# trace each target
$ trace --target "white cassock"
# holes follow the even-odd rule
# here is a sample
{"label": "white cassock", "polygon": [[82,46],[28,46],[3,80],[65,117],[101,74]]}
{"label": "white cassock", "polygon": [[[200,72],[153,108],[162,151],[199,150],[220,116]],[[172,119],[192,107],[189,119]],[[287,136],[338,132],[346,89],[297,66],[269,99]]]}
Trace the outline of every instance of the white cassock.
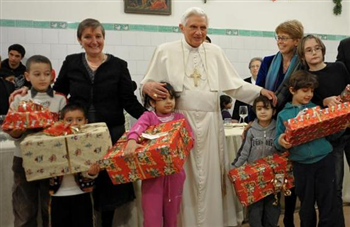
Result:
{"label": "white cassock", "polygon": [[[242,214],[242,209],[235,198],[233,186],[229,181],[227,173],[233,160],[228,160],[228,155],[225,149],[225,139],[222,119],[219,102],[219,94],[220,90],[237,99],[246,103],[251,103],[259,95],[261,88],[243,81],[220,48],[213,44],[204,43],[198,48],[193,48],[184,39],[175,42],[162,44],[155,51],[147,73],[141,83],[142,85],[148,81],[164,81],[170,83],[181,97],[176,100],[176,109],[185,115],[193,130],[195,139],[195,145],[185,164],[186,177],[178,226],[187,227],[211,227],[238,226],[237,213]],[[202,75],[197,81],[197,87],[193,76],[195,71]]]}

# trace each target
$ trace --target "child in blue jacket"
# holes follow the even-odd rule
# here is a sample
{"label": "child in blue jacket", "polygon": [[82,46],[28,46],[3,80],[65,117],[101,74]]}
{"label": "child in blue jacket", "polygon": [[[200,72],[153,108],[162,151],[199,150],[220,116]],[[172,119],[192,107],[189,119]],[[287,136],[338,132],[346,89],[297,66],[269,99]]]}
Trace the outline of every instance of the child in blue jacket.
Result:
{"label": "child in blue jacket", "polygon": [[335,165],[334,158],[331,154],[333,147],[324,137],[299,145],[292,147],[292,144],[285,140],[285,127],[283,122],[295,117],[304,109],[317,106],[310,101],[313,96],[314,89],[318,86],[318,82],[316,76],[306,71],[300,71],[294,72],[289,81],[289,90],[293,97],[291,103],[287,103],[282,111],[278,114],[277,121],[277,130],[274,142],[277,149],[282,150],[289,149],[290,154],[289,158],[293,161],[293,172],[295,180],[295,191],[301,202],[300,212],[299,213],[302,227],[316,227],[317,221],[315,207],[315,203],[317,203],[319,214],[318,227],[322,226],[327,227],[334,226],[334,213],[335,209],[334,204],[335,196]]}

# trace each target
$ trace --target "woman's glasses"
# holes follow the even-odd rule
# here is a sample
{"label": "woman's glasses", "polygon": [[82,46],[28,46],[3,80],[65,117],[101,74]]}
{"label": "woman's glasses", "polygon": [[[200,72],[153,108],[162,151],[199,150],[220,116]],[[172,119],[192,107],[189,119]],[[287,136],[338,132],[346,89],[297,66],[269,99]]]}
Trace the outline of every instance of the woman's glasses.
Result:
{"label": "woman's glasses", "polygon": [[285,36],[275,36],[276,41],[280,41],[285,42],[289,39],[293,39],[292,38]]}

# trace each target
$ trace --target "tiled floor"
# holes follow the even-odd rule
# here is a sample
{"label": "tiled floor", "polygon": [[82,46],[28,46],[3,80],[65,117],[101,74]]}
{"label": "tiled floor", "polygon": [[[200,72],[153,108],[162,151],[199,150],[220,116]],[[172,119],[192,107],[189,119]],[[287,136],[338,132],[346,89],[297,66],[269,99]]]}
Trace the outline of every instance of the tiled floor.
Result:
{"label": "tiled floor", "polygon": [[[350,204],[346,204],[348,205],[344,205],[344,210],[345,222],[345,226],[350,226]],[[295,222],[295,227],[300,227],[300,225],[299,216],[297,212],[294,214]],[[282,227],[283,227],[283,215],[281,215],[279,222],[279,226]],[[249,227],[249,224],[243,224],[242,227]]]}

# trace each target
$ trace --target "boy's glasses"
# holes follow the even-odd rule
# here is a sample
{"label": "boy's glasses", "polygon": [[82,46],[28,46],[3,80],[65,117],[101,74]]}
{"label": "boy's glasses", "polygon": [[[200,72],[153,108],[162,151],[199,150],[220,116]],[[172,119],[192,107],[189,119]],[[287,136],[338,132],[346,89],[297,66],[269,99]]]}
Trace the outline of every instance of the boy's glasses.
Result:
{"label": "boy's glasses", "polygon": [[285,42],[289,39],[293,39],[292,38],[284,36],[275,36],[276,41],[280,41]]}
{"label": "boy's glasses", "polygon": [[322,52],[322,47],[318,46],[317,46],[313,48],[309,48],[305,49],[305,54],[311,55],[314,53],[312,52],[319,53],[321,50]]}

